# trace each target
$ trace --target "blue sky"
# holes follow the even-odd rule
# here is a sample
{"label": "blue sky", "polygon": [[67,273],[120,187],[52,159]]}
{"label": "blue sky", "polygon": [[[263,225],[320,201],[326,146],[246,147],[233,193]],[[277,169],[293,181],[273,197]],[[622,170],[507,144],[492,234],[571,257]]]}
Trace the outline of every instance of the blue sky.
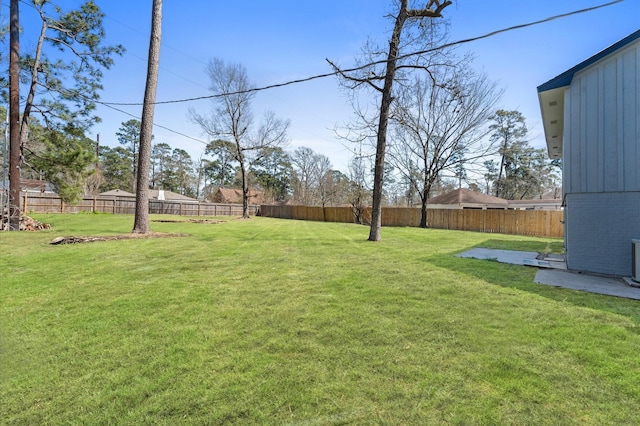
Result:
{"label": "blue sky", "polygon": [[[258,87],[330,72],[326,57],[348,68],[367,37],[386,40],[393,24],[386,16],[392,9],[392,0],[327,0],[320,2],[246,0],[242,2],[200,0],[182,1],[163,1],[163,32],[157,100],[166,101],[209,95],[207,78],[204,69],[208,60],[215,57],[244,64],[251,79]],[[505,89],[500,108],[521,110],[527,120],[532,145],[544,147],[536,87],[640,28],[640,0],[625,0],[606,8],[499,35],[463,45],[460,49],[475,54],[474,66]],[[254,100],[254,113],[257,119],[265,110],[273,110],[277,116],[291,120],[289,149],[306,146],[329,157],[336,168],[346,171],[348,152],[334,134],[333,128],[351,120],[351,111],[335,78],[331,78],[260,92]],[[107,102],[139,103],[143,100],[150,24],[151,0],[115,1],[95,0],[106,14],[105,23],[108,43],[124,45],[127,51],[105,75],[102,100]],[[607,0],[458,0],[444,11],[451,22],[451,41],[466,39],[504,28],[602,4]],[[203,112],[211,108],[210,100],[156,106],[154,122],[192,138],[184,137],[159,127],[154,128],[155,142],[165,142],[175,148],[186,149],[195,160],[204,152],[204,144],[193,139],[206,140],[199,127],[188,120],[186,111],[191,107]],[[129,116],[102,106],[97,111],[104,121],[93,128],[90,136],[94,138],[99,132],[102,145],[117,146],[115,132]],[[21,48],[33,46],[38,30],[29,26],[32,11],[21,2],[21,18],[24,31],[21,37]],[[56,0],[63,9],[81,4],[81,0]],[[142,106],[117,107],[139,118]],[[2,16],[8,15],[8,0],[2,0]]]}

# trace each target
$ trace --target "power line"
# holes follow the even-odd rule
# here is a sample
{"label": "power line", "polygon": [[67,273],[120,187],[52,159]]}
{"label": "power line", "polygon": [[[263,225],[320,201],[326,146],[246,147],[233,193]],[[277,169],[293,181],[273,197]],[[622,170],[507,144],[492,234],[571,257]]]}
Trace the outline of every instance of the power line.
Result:
{"label": "power line", "polygon": [[[207,145],[207,142],[204,141],[174,130],[165,126],[155,123],[152,124],[156,127],[161,128],[177,135],[184,137],[202,144]],[[121,109],[117,108],[113,106],[115,104],[102,103],[104,102],[96,102],[104,105],[104,106],[131,117],[140,120],[141,118],[135,115]],[[38,9],[34,5],[29,2],[25,0],[18,0],[23,4],[37,11]],[[131,30],[136,30],[114,19],[107,16],[108,18],[113,20],[123,26]],[[90,100],[84,96],[79,93],[76,93],[77,96]],[[55,7],[59,8],[59,6],[53,3],[50,3]],[[174,50],[178,50],[170,46],[165,46]],[[3,6],[7,6],[3,1],[2,3]],[[46,89],[54,90],[48,87]],[[137,55],[133,55],[140,59]],[[178,74],[172,73],[176,75]]]}
{"label": "power line", "polygon": [[[455,46],[477,41],[498,35],[504,33],[537,25],[559,19],[596,10],[622,2],[624,0],[615,0],[607,3],[566,13],[552,16],[547,18],[498,30],[479,36],[461,40],[449,43],[422,51],[418,51],[399,56],[397,59],[405,59],[414,56],[421,55]],[[155,105],[182,103],[191,102],[200,100],[211,99],[232,95],[264,91],[287,86],[304,83],[315,80],[334,76],[343,73],[348,73],[358,71],[369,67],[386,63],[386,60],[379,60],[353,68],[329,72],[308,77],[241,91],[174,100],[156,102]],[[95,101],[96,103],[137,119],[141,119],[135,115],[115,107],[118,106],[140,106],[144,104],[138,102],[134,103],[128,103]],[[154,126],[205,145],[208,143],[201,140],[174,130],[164,126],[154,123]],[[24,0],[19,0],[24,4],[35,9],[35,7]],[[126,25],[109,17],[108,18],[126,27]]]}
{"label": "power line", "polygon": [[[624,0],[615,0],[607,3],[562,14],[556,15],[540,20],[513,26],[498,30],[479,36],[449,43],[436,47],[399,56],[397,59],[405,59],[412,56],[422,55],[428,53],[459,45],[477,41],[498,35],[504,33],[537,25],[559,19],[596,10],[622,2]],[[233,95],[257,92],[303,83],[315,80],[334,76],[343,73],[348,73],[358,71],[376,65],[384,64],[388,61],[386,59],[368,63],[364,65],[348,69],[340,70],[275,84],[240,91],[174,100],[156,102],[155,105],[166,104],[184,103],[201,100],[210,99]],[[99,101],[98,103],[107,106],[139,106],[143,103],[128,103],[106,102]]]}
{"label": "power line", "polygon": [[[162,125],[155,123],[152,124],[156,127],[161,128],[170,132],[187,138],[200,143],[207,145],[208,143],[204,141],[174,130]],[[113,106],[108,104],[102,104],[105,106],[118,112],[122,113],[138,120],[141,120],[141,118],[135,115]]]}

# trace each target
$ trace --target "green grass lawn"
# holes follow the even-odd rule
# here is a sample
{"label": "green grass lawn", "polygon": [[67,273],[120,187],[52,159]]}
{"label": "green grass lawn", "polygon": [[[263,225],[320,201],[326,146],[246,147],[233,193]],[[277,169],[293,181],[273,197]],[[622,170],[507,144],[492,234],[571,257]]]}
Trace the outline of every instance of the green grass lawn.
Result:
{"label": "green grass lawn", "polygon": [[217,224],[152,222],[152,231],[190,234],[186,237],[109,241],[57,246],[47,244],[56,236],[89,236],[127,233],[133,228],[133,216],[81,215],[33,215],[54,227],[42,232],[0,233],[0,424],[273,424],[310,425],[377,424],[400,425],[463,424],[640,425],[640,302],[537,285],[533,268],[455,257],[456,253],[475,247],[561,252],[562,241],[490,234],[409,228],[384,228],[381,243],[367,242],[368,228],[363,226],[257,218],[250,220],[227,219]]}

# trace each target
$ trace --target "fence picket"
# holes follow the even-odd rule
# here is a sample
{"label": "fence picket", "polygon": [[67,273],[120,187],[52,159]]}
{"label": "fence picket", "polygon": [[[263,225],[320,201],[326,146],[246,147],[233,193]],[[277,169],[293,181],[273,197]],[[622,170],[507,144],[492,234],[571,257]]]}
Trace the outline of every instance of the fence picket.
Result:
{"label": "fence picket", "polygon": [[[63,213],[96,212],[116,214],[135,214],[135,199],[128,199],[120,197],[89,197],[83,198],[75,205],[70,205],[63,203],[59,196],[54,195],[37,193],[23,193],[21,196],[23,209],[28,212],[45,213]],[[170,214],[190,216],[242,216],[242,205],[220,204],[176,201],[170,200],[149,200],[149,214]],[[248,207],[251,215],[255,215],[260,207],[253,205]]]}
{"label": "fence picket", "polygon": [[[439,229],[466,230],[479,232],[496,233],[548,237],[563,237],[563,211],[525,210],[475,209],[429,209],[427,218],[429,227]],[[334,222],[355,223],[355,217],[351,207],[324,207],[324,214],[322,207],[280,205],[264,205],[260,207],[261,216],[289,219]],[[383,208],[382,215],[382,226],[401,226],[418,227],[420,220],[420,208]],[[363,222],[367,224],[370,217],[370,209],[365,209]]]}

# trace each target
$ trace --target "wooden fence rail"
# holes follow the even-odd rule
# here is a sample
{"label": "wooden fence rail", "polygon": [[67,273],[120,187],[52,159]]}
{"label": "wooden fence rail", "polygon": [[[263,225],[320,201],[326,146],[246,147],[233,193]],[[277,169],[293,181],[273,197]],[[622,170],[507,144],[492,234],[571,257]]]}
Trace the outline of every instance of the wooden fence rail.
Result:
{"label": "wooden fence rail", "polygon": [[[86,197],[82,199],[75,205],[66,205],[59,197],[46,194],[40,194],[22,193],[22,211],[41,213],[61,213],[96,212],[118,214],[135,214],[135,199],[119,197]],[[190,216],[242,216],[242,205],[236,204],[221,204],[167,200],[149,200],[149,214],[168,214]],[[258,210],[258,206],[249,206],[249,213],[254,216]]]}
{"label": "wooden fence rail", "polygon": [[[534,210],[468,209],[428,209],[428,225],[432,228],[546,237],[555,237],[562,238],[564,234],[563,211]],[[36,193],[22,193],[22,211],[41,213],[61,213],[98,212],[118,214],[135,214],[135,199],[119,197],[96,197],[84,198],[76,205],[66,205],[58,196]],[[264,205],[250,207],[250,214],[263,216],[277,218],[331,222],[355,223],[355,211],[349,207],[327,207]],[[220,204],[196,202],[149,200],[149,214],[169,214],[191,216],[242,216],[242,204]],[[382,208],[382,226],[399,226],[418,227],[420,222],[420,208]],[[371,215],[370,207],[359,213],[363,223],[369,223]]]}
{"label": "wooden fence rail", "polygon": [[[429,228],[460,230],[545,237],[555,237],[562,238],[564,234],[563,217],[563,211],[535,210],[475,209],[428,209],[428,224]],[[355,223],[355,215],[353,209],[349,207],[332,207],[282,206],[264,205],[259,208],[261,216],[290,219],[336,222]],[[382,208],[382,226],[404,226],[415,227],[419,226],[421,212],[419,208]],[[363,222],[369,223],[371,215],[371,209],[365,209],[361,215]]]}

